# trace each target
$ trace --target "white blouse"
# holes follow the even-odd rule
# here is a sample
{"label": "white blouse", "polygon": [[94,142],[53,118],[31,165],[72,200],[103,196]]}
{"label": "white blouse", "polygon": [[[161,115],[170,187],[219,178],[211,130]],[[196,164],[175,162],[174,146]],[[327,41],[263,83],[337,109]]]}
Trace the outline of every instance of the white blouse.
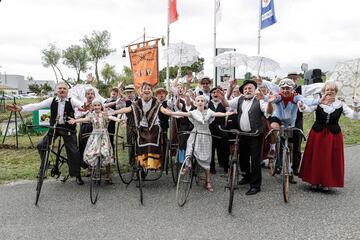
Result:
{"label": "white blouse", "polygon": [[[318,106],[322,107],[325,113],[330,114],[334,112],[335,110],[340,108],[343,107],[343,114],[347,117],[354,120],[359,120],[360,118],[360,112],[356,112],[346,105],[346,103],[337,99],[334,102],[329,105],[321,104]],[[316,110],[317,106],[310,106],[304,105],[305,107],[305,109],[299,111],[306,112],[313,112]]]}

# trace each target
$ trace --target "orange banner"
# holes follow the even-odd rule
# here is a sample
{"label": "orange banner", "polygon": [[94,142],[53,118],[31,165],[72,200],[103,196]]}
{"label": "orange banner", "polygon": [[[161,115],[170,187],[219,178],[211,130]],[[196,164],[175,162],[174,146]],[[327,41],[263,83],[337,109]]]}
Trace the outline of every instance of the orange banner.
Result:
{"label": "orange banner", "polygon": [[[132,49],[130,45],[128,48],[132,71],[132,75],[134,83],[134,87],[138,90],[143,82],[147,82],[154,86],[159,82],[158,61],[158,40],[155,40],[154,44],[150,45],[151,40],[144,43],[146,44],[138,43],[135,47],[137,48]],[[154,42],[154,40],[151,41]]]}

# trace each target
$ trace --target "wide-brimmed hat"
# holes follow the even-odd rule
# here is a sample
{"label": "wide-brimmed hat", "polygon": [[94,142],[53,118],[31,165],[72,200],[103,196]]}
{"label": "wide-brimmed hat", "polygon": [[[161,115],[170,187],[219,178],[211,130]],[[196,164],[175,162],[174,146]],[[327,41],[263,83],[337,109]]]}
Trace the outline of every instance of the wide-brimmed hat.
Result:
{"label": "wide-brimmed hat", "polygon": [[124,92],[128,92],[136,90],[135,89],[133,84],[129,84],[131,85],[127,85],[124,90]]}
{"label": "wide-brimmed hat", "polygon": [[155,95],[159,93],[160,92],[165,92],[166,96],[168,93],[168,91],[164,88],[157,88],[155,91]]}
{"label": "wide-brimmed hat", "polygon": [[245,85],[250,84],[254,85],[256,90],[257,86],[257,85],[256,81],[252,80],[245,80],[241,86],[239,88],[240,93],[243,94],[243,87],[244,89]]}

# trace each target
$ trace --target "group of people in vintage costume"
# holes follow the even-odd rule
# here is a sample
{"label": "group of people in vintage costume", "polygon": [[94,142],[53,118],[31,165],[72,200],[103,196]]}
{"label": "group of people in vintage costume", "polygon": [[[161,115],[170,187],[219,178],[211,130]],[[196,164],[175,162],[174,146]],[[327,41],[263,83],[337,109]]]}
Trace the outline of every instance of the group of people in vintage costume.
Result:
{"label": "group of people in vintage costume", "polygon": [[[211,174],[216,174],[215,158],[227,174],[229,155],[235,154],[233,144],[228,140],[233,137],[220,131],[219,126],[223,128],[235,128],[244,132],[259,133],[256,137],[240,136],[240,169],[245,174],[238,184],[249,184],[247,195],[257,194],[261,189],[261,166],[264,156],[274,157],[276,137],[275,133],[267,144],[263,136],[272,128],[278,128],[279,126],[303,128],[303,119],[302,112],[315,112],[316,119],[311,129],[304,153],[301,159],[301,137],[295,131],[291,140],[293,147],[293,172],[306,182],[310,183],[312,188],[326,190],[330,187],[344,187],[344,153],[343,138],[339,124],[339,119],[342,114],[352,119],[360,119],[359,108],[352,109],[336,97],[338,89],[336,84],[332,82],[298,86],[298,75],[293,72],[276,84],[257,77],[251,80],[245,80],[240,87],[234,80],[226,91],[219,87],[211,88],[211,79],[207,77],[201,78],[196,89],[191,91],[192,73],[185,75],[185,85],[179,80],[180,73],[171,86],[169,96],[166,89],[160,87],[153,92],[153,86],[145,81],[140,88],[138,98],[133,85],[112,89],[110,97],[106,99],[99,98],[96,89],[89,84],[84,89],[82,99],[68,96],[68,85],[60,82],[56,87],[56,97],[47,98],[41,102],[22,106],[8,105],[7,109],[13,111],[32,111],[44,108],[51,108],[50,125],[58,128],[48,132],[37,146],[42,159],[47,146],[53,137],[63,136],[67,153],[70,176],[76,177],[76,182],[80,185],[84,184],[80,174],[80,167],[91,169],[97,157],[101,156],[106,167],[106,182],[112,183],[110,166],[114,161],[114,143],[115,123],[126,119],[127,144],[134,147],[129,149],[129,163],[136,163],[147,169],[160,169],[167,144],[161,139],[166,139],[170,131],[178,143],[177,161],[182,162],[190,155],[194,155],[198,163],[205,171],[205,188],[210,192],[214,191],[211,180]],[[81,123],[78,143],[76,135],[76,123]],[[191,131],[191,134],[178,136],[181,131]],[[191,162],[187,160],[185,172],[191,167]],[[210,135],[221,136],[220,140]],[[291,183],[296,183],[295,179],[291,179]],[[200,133],[195,138],[195,131]]]}

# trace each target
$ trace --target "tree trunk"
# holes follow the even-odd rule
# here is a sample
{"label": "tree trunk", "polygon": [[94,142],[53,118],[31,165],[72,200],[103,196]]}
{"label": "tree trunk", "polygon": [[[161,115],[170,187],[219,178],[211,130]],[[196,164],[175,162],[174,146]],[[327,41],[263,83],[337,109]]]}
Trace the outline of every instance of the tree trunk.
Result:
{"label": "tree trunk", "polygon": [[80,71],[78,71],[77,74],[77,83],[81,82],[80,81]]}
{"label": "tree trunk", "polygon": [[96,81],[99,82],[98,66],[98,59],[96,59],[95,62],[95,71]]}
{"label": "tree trunk", "polygon": [[64,78],[64,77],[61,71],[57,65],[54,65],[59,72],[61,76],[61,78],[68,86],[70,89],[72,87],[70,83],[65,79]]}
{"label": "tree trunk", "polygon": [[58,77],[55,69],[53,65],[51,65],[52,68],[54,72],[56,79],[56,84],[58,84]]}

